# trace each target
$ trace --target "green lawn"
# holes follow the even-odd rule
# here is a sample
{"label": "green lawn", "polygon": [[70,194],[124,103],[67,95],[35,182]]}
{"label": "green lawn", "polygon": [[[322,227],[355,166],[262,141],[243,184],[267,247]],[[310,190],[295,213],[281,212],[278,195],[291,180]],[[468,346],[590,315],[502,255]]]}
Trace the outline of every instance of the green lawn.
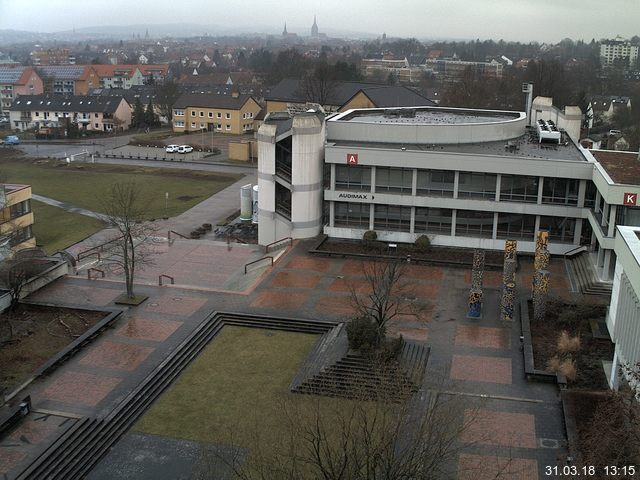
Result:
{"label": "green lawn", "polygon": [[278,438],[284,428],[277,419],[281,417],[278,411],[283,396],[304,397],[289,393],[288,388],[289,384],[318,337],[316,335],[227,326],[217,336],[214,340],[182,374],[172,386],[159,398],[133,428],[138,431],[166,436],[218,443],[229,443],[232,431],[234,444],[248,445],[256,428],[267,437]]}
{"label": "green lawn", "polygon": [[43,247],[47,254],[51,254],[55,252],[66,248],[80,241],[94,233],[104,228],[104,223],[96,219],[82,215],[67,212],[59,208],[55,207],[36,201],[32,200],[31,204],[34,215],[35,222],[33,227],[33,231],[38,245]]}
{"label": "green lawn", "polygon": [[[134,180],[138,185],[142,201],[147,205],[150,219],[178,215],[226,187],[242,177],[238,174],[222,174],[197,171],[115,165],[66,163],[50,160],[34,160],[25,158],[20,160],[10,159],[0,159],[0,176],[3,182],[28,184],[32,186],[33,193],[49,197],[94,211],[103,211],[102,203],[111,186],[116,183]],[[169,193],[168,205],[165,211],[165,192]]]}

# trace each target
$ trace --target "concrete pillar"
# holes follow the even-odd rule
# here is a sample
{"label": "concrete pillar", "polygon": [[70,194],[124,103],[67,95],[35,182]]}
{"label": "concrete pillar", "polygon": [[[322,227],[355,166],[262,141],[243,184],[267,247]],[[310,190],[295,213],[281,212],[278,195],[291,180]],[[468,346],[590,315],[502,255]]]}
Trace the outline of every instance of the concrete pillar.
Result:
{"label": "concrete pillar", "polygon": [[497,174],[496,179],[496,190],[495,201],[500,201],[501,180],[501,174]]}
{"label": "concrete pillar", "polygon": [[459,182],[459,171],[455,171],[454,178],[454,185],[453,198],[456,199],[458,198]]}
{"label": "concrete pillar", "polygon": [[412,172],[412,196],[414,196],[414,198],[417,194],[417,169],[413,169]]}
{"label": "concrete pillar", "polygon": [[607,236],[612,238],[615,234],[615,223],[617,212],[617,205],[611,205],[610,208],[609,222]]}
{"label": "concrete pillar", "polygon": [[498,217],[498,213],[496,212],[494,213],[493,224],[492,235],[492,239],[495,240],[497,239]]}
{"label": "concrete pillar", "polygon": [[576,221],[573,242],[574,245],[580,245],[581,238],[582,232],[583,219],[579,218]]}
{"label": "concrete pillar", "polygon": [[578,197],[578,202],[577,206],[580,208],[584,207],[586,192],[586,180],[580,180],[579,182]]}
{"label": "concrete pillar", "polygon": [[335,202],[330,200],[329,205],[329,226],[334,228],[335,224]]}
{"label": "concrete pillar", "polygon": [[374,204],[370,204],[370,211],[369,226],[369,230],[374,230],[374,213],[375,215],[374,208]]}
{"label": "concrete pillar", "polygon": [[371,193],[375,193],[376,175],[376,167],[374,166],[372,167],[371,168],[371,186],[370,191]]}
{"label": "concrete pillar", "polygon": [[620,373],[619,375],[620,367],[619,360],[617,351],[617,347],[614,351],[614,356],[612,362],[611,369],[609,377],[609,386],[611,390],[618,391],[620,384]]}
{"label": "concrete pillar", "polygon": [[411,207],[410,226],[410,233],[415,233],[415,213],[416,207]]}
{"label": "concrete pillar", "polygon": [[604,278],[608,278],[611,264],[611,258],[612,250],[608,249],[607,248],[604,252],[604,257],[602,273],[602,277]]}
{"label": "concrete pillar", "polygon": [[[331,164],[330,167],[330,188],[331,190],[335,190],[336,170],[336,164]],[[333,222],[332,221],[331,226],[333,226]]]}
{"label": "concrete pillar", "polygon": [[456,208],[452,210],[452,215],[451,219],[452,219],[451,225],[451,229],[450,236],[454,237],[456,232],[457,212]]}
{"label": "concrete pillar", "polygon": [[539,177],[538,194],[537,195],[537,204],[542,204],[543,189],[544,183],[544,177],[540,176],[542,177]]}

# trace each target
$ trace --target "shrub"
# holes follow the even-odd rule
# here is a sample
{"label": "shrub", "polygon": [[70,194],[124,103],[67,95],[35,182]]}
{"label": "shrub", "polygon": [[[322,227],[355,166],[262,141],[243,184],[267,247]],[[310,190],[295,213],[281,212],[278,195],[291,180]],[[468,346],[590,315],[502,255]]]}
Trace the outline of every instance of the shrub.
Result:
{"label": "shrub", "polygon": [[548,370],[553,372],[562,374],[570,381],[574,381],[577,375],[577,371],[576,364],[574,360],[570,358],[561,359],[557,356],[553,356],[547,363]]}
{"label": "shrub", "polygon": [[558,351],[564,353],[570,352],[574,352],[579,350],[581,345],[581,341],[579,336],[570,336],[566,330],[563,330],[560,334],[558,338],[557,345]]}
{"label": "shrub", "polygon": [[417,252],[422,253],[427,253],[431,248],[431,242],[428,236],[426,235],[421,235],[415,240],[414,245]]}
{"label": "shrub", "polygon": [[363,242],[367,243],[368,242],[372,242],[377,240],[377,234],[376,232],[372,230],[367,230],[363,235]]}
{"label": "shrub", "polygon": [[374,321],[365,317],[359,317],[353,319],[347,323],[346,328],[347,335],[349,346],[352,350],[357,350],[363,353],[367,353],[376,349],[379,345],[380,337],[378,328]]}
{"label": "shrub", "polygon": [[405,342],[401,334],[399,337],[395,338],[386,339],[381,343],[380,347],[376,352],[377,355],[380,361],[384,363],[388,363],[397,360],[402,351]]}

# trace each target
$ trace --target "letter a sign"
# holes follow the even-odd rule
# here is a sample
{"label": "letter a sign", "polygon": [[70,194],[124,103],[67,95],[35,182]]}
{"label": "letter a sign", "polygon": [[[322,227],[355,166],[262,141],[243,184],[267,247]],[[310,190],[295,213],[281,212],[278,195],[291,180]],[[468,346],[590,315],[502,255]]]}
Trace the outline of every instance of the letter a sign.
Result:
{"label": "letter a sign", "polygon": [[346,157],[348,166],[349,165],[357,165],[358,163],[358,154],[352,153],[347,153]]}
{"label": "letter a sign", "polygon": [[624,193],[624,199],[623,204],[633,206],[637,205],[637,198],[638,194],[636,193]]}

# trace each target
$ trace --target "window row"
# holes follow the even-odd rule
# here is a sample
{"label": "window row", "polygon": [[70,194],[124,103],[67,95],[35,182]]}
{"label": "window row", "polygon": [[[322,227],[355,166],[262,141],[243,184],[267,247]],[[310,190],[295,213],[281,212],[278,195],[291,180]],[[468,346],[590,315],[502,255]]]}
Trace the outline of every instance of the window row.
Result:
{"label": "window row", "polygon": [[[493,235],[495,216],[494,212],[464,210],[460,209],[456,211],[455,236],[466,236],[492,239]],[[454,209],[415,207],[414,233],[425,233],[451,235]],[[497,213],[496,239],[509,239],[534,240],[536,216],[523,214]],[[412,207],[393,205],[374,205],[374,219],[373,226],[375,230],[410,232]],[[334,227],[369,229],[370,205],[362,203],[334,202]],[[573,243],[576,223],[575,218],[540,216],[539,229],[549,231],[550,240],[561,243]]]}
{"label": "window row", "polygon": [[[498,197],[500,201],[515,202],[537,203],[540,186],[540,177],[520,175],[500,175],[499,192],[497,196],[498,180],[497,174],[470,172],[459,172],[457,198],[472,198],[494,200]],[[435,196],[453,198],[455,187],[455,171],[418,169],[416,179],[416,196]],[[554,204],[572,206],[578,206],[579,179],[572,179],[546,177],[543,183],[541,200],[543,204]],[[385,167],[375,167],[375,191],[411,195],[414,169]],[[371,191],[372,167],[366,166],[335,165],[335,190],[354,190]],[[593,204],[592,191],[595,192],[595,186],[589,182],[591,189],[587,188],[585,207],[589,203]]]}
{"label": "window row", "polygon": [[[207,114],[208,118],[214,118],[214,112],[210,111]],[[191,110],[191,116],[195,118],[198,114],[195,110]],[[220,119],[222,118],[222,114],[221,112],[217,112],[216,114],[216,118]],[[226,113],[225,114],[225,119],[230,119],[232,115],[228,112]],[[199,117],[205,117],[205,112],[203,111],[199,111]]]}
{"label": "window row", "polygon": [[[203,123],[200,123],[198,128],[196,122],[191,122],[190,127],[191,125],[191,129],[199,128],[200,129],[206,129],[208,128],[207,124]],[[182,126],[183,127],[184,126],[184,122],[176,121],[175,124],[176,127]],[[214,124],[216,130],[222,130],[222,124]],[[226,123],[225,128],[226,132],[231,130],[231,125]]]}

